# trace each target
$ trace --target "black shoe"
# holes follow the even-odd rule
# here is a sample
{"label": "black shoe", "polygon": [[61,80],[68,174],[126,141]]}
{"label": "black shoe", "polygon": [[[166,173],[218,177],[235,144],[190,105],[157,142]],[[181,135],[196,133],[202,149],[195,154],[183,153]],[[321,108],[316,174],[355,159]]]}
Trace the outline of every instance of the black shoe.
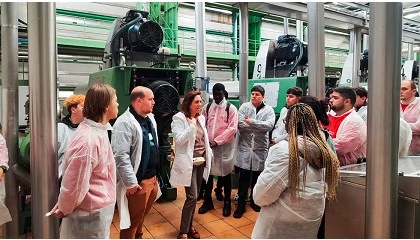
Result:
{"label": "black shoe", "polygon": [[231,215],[231,202],[229,201],[225,201],[224,204],[223,209],[223,213],[221,214],[225,217],[227,217]]}
{"label": "black shoe", "polygon": [[245,205],[243,204],[238,204],[238,206],[236,210],[234,212],[233,217],[236,218],[241,218],[243,215],[245,211]]}
{"label": "black shoe", "polygon": [[214,206],[212,202],[206,202],[206,200],[200,208],[199,208],[198,212],[199,214],[203,214],[209,211],[210,210],[214,209]]}
{"label": "black shoe", "polygon": [[261,207],[257,205],[253,202],[251,202],[251,208],[256,212],[260,212],[261,208]]}
{"label": "black shoe", "polygon": [[214,190],[216,198],[218,201],[223,201],[224,199],[222,192],[222,189],[215,188]]}

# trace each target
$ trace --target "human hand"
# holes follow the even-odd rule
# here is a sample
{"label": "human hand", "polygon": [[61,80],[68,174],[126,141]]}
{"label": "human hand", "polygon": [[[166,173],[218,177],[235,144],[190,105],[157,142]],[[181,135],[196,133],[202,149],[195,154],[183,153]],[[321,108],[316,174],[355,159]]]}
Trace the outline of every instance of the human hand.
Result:
{"label": "human hand", "polygon": [[64,215],[64,213],[60,210],[58,208],[58,202],[49,213],[48,211],[48,214],[53,215],[58,218],[63,218],[67,216],[68,215]]}
{"label": "human hand", "polygon": [[213,139],[213,141],[210,141],[210,147],[214,147],[218,146],[217,141],[216,143]]}
{"label": "human hand", "polygon": [[2,181],[4,177],[4,171],[1,167],[0,169],[0,181]]}
{"label": "human hand", "polygon": [[245,119],[245,123],[249,125],[252,123],[252,119],[248,117]]}
{"label": "human hand", "polygon": [[138,191],[143,189],[141,187],[139,184],[136,184],[134,187],[130,188],[127,189],[126,192],[127,195],[132,195]]}

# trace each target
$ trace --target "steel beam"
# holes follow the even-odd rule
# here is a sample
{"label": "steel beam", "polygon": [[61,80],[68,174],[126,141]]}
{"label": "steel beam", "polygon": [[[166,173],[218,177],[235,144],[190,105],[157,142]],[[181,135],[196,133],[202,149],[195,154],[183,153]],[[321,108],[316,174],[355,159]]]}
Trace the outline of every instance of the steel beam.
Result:
{"label": "steel beam", "polygon": [[397,238],[397,201],[398,179],[398,144],[395,143],[395,139],[399,139],[399,122],[400,112],[399,99],[400,91],[402,13],[402,3],[392,2],[381,3],[376,1],[370,5],[371,25],[369,37],[369,79],[368,83],[369,95],[367,142],[366,201],[365,232],[365,238]]}
{"label": "steel beam", "polygon": [[240,56],[239,65],[239,96],[240,104],[247,102],[248,94],[247,95],[248,83],[248,58],[249,48],[248,39],[249,41],[248,32],[248,4],[250,3],[244,2],[239,3],[239,14],[240,24],[239,28],[240,32],[239,45],[239,58]]}
{"label": "steel beam", "polygon": [[[10,168],[17,163],[19,149],[18,148],[18,61],[18,3],[9,2],[11,3],[3,2],[1,6],[1,51],[2,85],[2,118],[0,120],[3,124],[3,132],[8,148],[9,163],[8,164]],[[6,238],[18,238],[18,215],[19,211],[18,200],[19,199],[18,186],[15,175],[11,171],[6,173],[5,180],[6,197],[5,202],[12,217],[12,221],[6,224]]]}
{"label": "steel beam", "polygon": [[59,189],[58,182],[57,147],[57,129],[56,125],[57,109],[57,56],[56,33],[56,7],[55,3],[41,2],[28,2],[28,39],[29,61],[29,92],[30,112],[29,116],[30,122],[30,140],[31,144],[30,153],[31,184],[32,204],[31,210],[32,216],[32,237],[37,239],[46,238],[58,238],[58,222],[56,218],[52,217],[46,218],[44,214],[52,209],[57,202]]}

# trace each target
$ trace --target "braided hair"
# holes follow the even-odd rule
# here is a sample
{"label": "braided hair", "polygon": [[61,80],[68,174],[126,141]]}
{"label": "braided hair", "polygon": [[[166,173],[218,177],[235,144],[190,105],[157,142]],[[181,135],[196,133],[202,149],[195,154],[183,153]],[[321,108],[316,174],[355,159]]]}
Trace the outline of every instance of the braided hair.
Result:
{"label": "braided hair", "polygon": [[[331,200],[336,197],[336,190],[339,180],[339,171],[340,163],[336,155],[332,151],[325,140],[322,137],[319,131],[319,126],[313,110],[308,105],[301,103],[297,103],[291,107],[287,113],[285,127],[289,135],[289,187],[291,190],[292,199],[296,199],[296,191],[298,190],[300,183],[300,173],[299,169],[301,165],[301,161],[299,155],[298,140],[298,136],[302,136],[303,140],[303,155],[302,157],[305,161],[306,167],[305,165],[303,176],[303,187],[306,183],[307,164],[308,164],[317,169],[325,168],[325,181],[327,184],[327,199]],[[320,163],[312,163],[308,160],[310,156],[308,152],[307,143],[308,140],[312,141],[319,149],[321,153],[321,159]]]}

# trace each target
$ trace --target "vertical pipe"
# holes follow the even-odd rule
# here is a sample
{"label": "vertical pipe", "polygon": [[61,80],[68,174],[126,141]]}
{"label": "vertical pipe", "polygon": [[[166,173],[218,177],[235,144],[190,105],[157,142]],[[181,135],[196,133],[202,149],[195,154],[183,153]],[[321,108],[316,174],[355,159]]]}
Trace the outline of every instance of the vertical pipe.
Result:
{"label": "vertical pipe", "polygon": [[196,2],[195,5],[195,17],[196,39],[196,53],[197,51],[196,61],[197,77],[201,78],[202,79],[207,76],[206,65],[207,67],[206,56],[206,47],[205,42],[206,38],[205,17],[205,9],[204,2]]}
{"label": "vertical pipe", "polygon": [[232,35],[233,50],[232,54],[237,55],[238,53],[237,48],[239,47],[237,46],[238,40],[238,21],[238,14],[235,10],[233,13],[232,11],[232,30],[233,36]]}
{"label": "vertical pipe", "polygon": [[[3,126],[3,134],[8,146],[9,162],[9,168],[16,164],[18,156],[18,81],[18,15],[18,3],[14,2],[3,2],[1,6],[1,48],[2,86],[2,108],[3,112],[1,121]],[[18,238],[18,191],[18,187],[15,175],[10,170],[4,178],[5,183],[6,195],[5,203],[8,208],[13,221],[6,223],[6,238]]]}
{"label": "vertical pipe", "polygon": [[363,34],[363,44],[362,49],[363,51],[368,49],[369,47],[369,35],[365,34]]}
{"label": "vertical pipe", "polygon": [[248,96],[247,92],[248,86],[248,48],[249,50],[248,41],[248,2],[239,2],[240,20],[240,36],[239,49],[240,47],[239,54],[239,82],[240,80],[239,87],[239,96],[240,104],[247,102],[247,98]]}
{"label": "vertical pipe", "polygon": [[407,60],[414,60],[414,55],[413,44],[409,43],[408,44],[408,49],[407,56]]}
{"label": "vertical pipe", "polygon": [[32,204],[32,238],[58,238],[58,221],[53,217],[46,218],[45,214],[56,204],[58,195],[57,139],[57,129],[56,125],[57,107],[57,57],[56,34],[56,7],[54,2],[28,2],[28,33],[30,108],[30,127],[31,131],[30,138],[31,143],[30,154],[31,182]]}
{"label": "vertical pipe", "polygon": [[283,18],[284,22],[284,34],[289,34],[289,22],[287,17],[285,17]]}
{"label": "vertical pipe", "polygon": [[370,38],[369,63],[369,79],[368,83],[369,95],[367,146],[367,171],[365,217],[366,221],[365,238],[397,238],[397,197],[398,175],[398,146],[394,140],[399,138],[399,124],[400,108],[399,104],[401,61],[402,21],[402,3],[394,2],[383,3],[375,2],[370,4],[370,27],[369,34]]}
{"label": "vertical pipe", "polygon": [[321,99],[325,96],[325,57],[324,16],[324,3],[320,2],[307,2],[308,14],[308,31],[309,35],[308,44],[308,58],[309,60],[308,65],[309,71],[308,78],[308,82],[310,95],[315,96]]}
{"label": "vertical pipe", "polygon": [[353,41],[354,39],[353,46],[353,62],[352,81],[352,86],[354,87],[358,86],[360,81],[359,72],[360,67],[361,39],[361,31],[358,27],[357,29],[353,29],[352,32],[354,32],[354,36]]}
{"label": "vertical pipe", "polygon": [[296,20],[296,30],[297,34],[296,35],[299,40],[303,41],[303,22],[300,20]]}

